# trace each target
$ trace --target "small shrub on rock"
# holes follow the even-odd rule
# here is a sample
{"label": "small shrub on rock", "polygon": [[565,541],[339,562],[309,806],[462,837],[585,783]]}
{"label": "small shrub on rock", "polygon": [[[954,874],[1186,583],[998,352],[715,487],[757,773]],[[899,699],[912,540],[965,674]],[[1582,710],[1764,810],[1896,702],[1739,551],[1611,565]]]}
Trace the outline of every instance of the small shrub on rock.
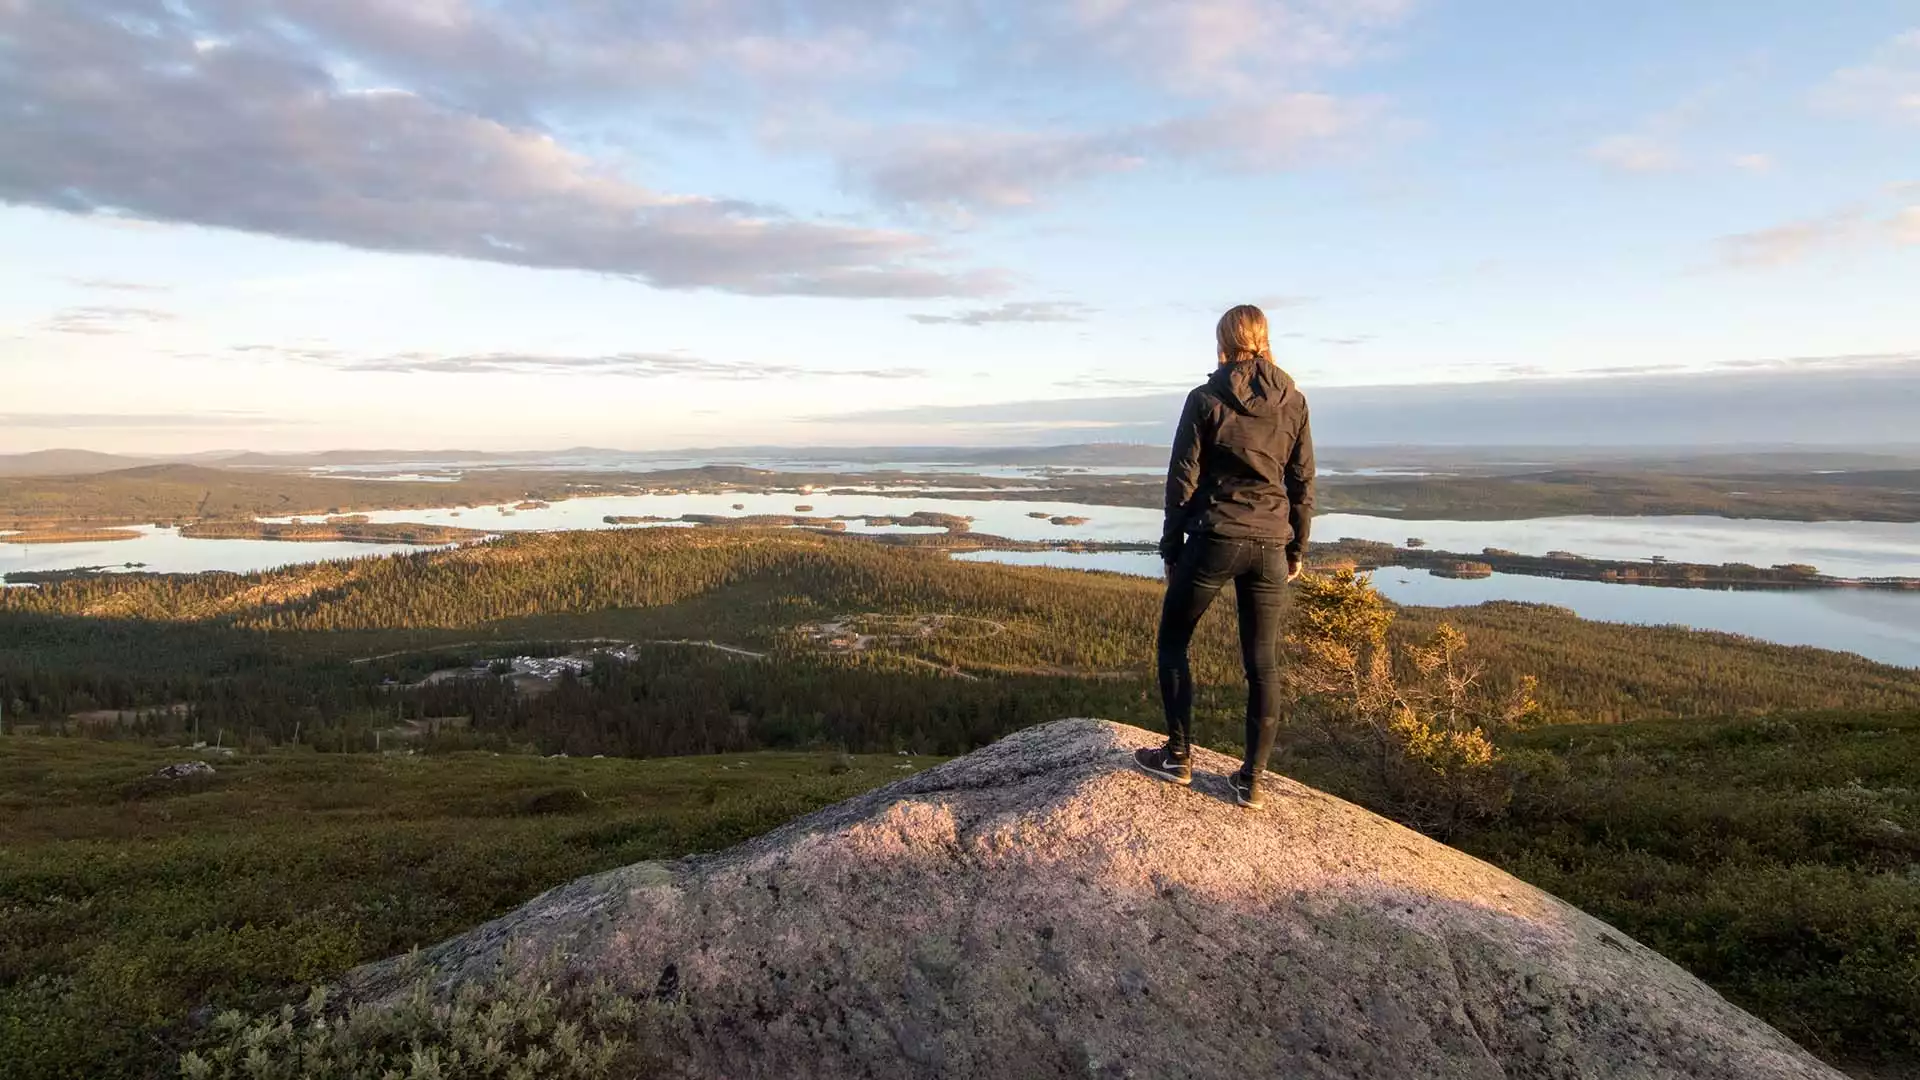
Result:
{"label": "small shrub on rock", "polygon": [[1365,578],[1348,569],[1328,575],[1307,575],[1296,586],[1294,624],[1288,640],[1296,655],[1287,672],[1306,712],[1327,723],[1337,742],[1366,762],[1386,812],[1409,825],[1444,837],[1469,824],[1499,816],[1513,797],[1513,784],[1491,735],[1522,723],[1537,711],[1534,679],[1525,676],[1503,692],[1487,687],[1481,667],[1468,659],[1466,636],[1450,625],[1442,623],[1428,640],[1394,646],[1389,638],[1394,612]]}

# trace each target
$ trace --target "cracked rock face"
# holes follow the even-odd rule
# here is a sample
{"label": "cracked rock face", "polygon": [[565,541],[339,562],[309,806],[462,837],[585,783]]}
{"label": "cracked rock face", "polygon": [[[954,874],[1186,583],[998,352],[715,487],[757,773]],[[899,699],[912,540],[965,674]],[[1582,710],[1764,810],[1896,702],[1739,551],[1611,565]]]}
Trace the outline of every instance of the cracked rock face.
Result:
{"label": "cracked rock face", "polygon": [[[1627,936],[1488,865],[1312,788],[1269,776],[1266,811],[1252,814],[1228,802],[1224,777],[1238,762],[1198,750],[1192,789],[1161,783],[1130,768],[1131,750],[1161,741],[1140,728],[1070,719],[1021,732],[980,751],[809,816],[726,852],[670,863],[640,864],[566,884],[424,956],[450,982],[494,974],[509,954],[559,955],[568,970],[673,1006],[673,1071],[686,1077],[1210,1077],[1363,1078],[1840,1078],[1777,1032]],[[404,970],[392,962],[357,971],[348,984],[363,996],[393,992]]]}

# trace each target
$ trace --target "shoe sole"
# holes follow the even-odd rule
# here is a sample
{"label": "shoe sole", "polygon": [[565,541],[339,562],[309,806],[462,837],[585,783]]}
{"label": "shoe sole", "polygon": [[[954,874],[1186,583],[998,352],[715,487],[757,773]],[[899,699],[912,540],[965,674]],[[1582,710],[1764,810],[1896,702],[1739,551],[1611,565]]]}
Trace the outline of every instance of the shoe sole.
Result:
{"label": "shoe sole", "polygon": [[1132,760],[1136,769],[1150,776],[1160,780],[1182,786],[1190,786],[1192,782],[1191,775],[1183,777],[1175,774],[1160,771],[1149,768],[1136,758]]}

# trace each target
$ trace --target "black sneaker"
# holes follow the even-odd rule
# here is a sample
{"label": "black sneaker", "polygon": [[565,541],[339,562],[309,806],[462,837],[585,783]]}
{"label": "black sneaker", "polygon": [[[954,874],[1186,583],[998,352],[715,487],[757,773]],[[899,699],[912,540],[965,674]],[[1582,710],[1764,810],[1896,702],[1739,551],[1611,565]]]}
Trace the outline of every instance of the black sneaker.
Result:
{"label": "black sneaker", "polygon": [[1235,803],[1241,807],[1257,810],[1263,808],[1264,801],[1257,788],[1255,780],[1240,770],[1228,775],[1228,786]]}
{"label": "black sneaker", "polygon": [[1143,771],[1159,779],[1181,785],[1190,785],[1192,777],[1189,760],[1173,756],[1166,747],[1135,750],[1134,763]]}

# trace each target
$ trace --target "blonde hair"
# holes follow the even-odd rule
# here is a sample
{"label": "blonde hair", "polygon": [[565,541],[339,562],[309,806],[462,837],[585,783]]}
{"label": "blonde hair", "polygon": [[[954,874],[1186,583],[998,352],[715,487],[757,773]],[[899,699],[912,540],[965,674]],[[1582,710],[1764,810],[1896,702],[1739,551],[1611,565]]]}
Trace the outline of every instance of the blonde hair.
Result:
{"label": "blonde hair", "polygon": [[1245,303],[1229,310],[1219,320],[1216,330],[1217,354],[1221,364],[1253,359],[1271,360],[1268,320],[1259,307]]}

